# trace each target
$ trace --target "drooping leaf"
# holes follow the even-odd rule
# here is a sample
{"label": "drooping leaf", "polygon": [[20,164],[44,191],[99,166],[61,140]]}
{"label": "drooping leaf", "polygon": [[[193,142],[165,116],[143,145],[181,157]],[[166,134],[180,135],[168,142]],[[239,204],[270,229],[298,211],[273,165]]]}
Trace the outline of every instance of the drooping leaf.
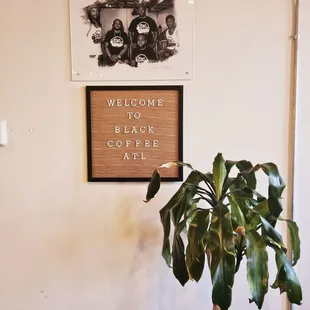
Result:
{"label": "drooping leaf", "polygon": [[285,246],[283,243],[282,237],[271,225],[265,218],[260,215],[259,214],[263,229],[263,233],[273,240],[278,244],[286,251]]}
{"label": "drooping leaf", "polygon": [[218,305],[222,310],[226,310],[231,306],[232,292],[232,288],[234,283],[235,265],[235,257],[234,252],[235,250],[233,238],[233,231],[230,212],[227,206],[220,202],[213,210],[211,219],[210,232],[211,237],[208,246],[212,256],[211,263],[211,276],[213,285],[212,296],[213,304]]}
{"label": "drooping leaf", "polygon": [[162,256],[165,260],[166,263],[168,267],[171,267],[171,250],[170,241],[169,239],[171,226],[170,219],[170,212],[162,212],[161,215],[161,220],[164,232],[163,242],[162,249]]}
{"label": "drooping leaf", "polygon": [[[285,184],[278,170],[277,166],[273,163],[263,163],[265,164],[258,165],[241,172],[238,174],[245,178],[249,175],[252,175],[261,168],[267,176],[268,175],[269,179],[268,196],[268,204],[271,215],[276,219],[280,215],[283,209],[282,206],[281,196],[283,191],[285,187]],[[275,226],[276,222],[275,219],[271,226]],[[253,182],[246,182],[250,184]],[[248,185],[247,187],[252,187]]]}
{"label": "drooping leaf", "polygon": [[227,173],[224,159],[221,153],[219,153],[215,158],[213,164],[213,178],[215,187],[216,197],[218,201],[221,198],[222,194],[223,187],[224,181],[226,177]]}
{"label": "drooping leaf", "polygon": [[257,182],[255,174],[255,171],[252,171],[247,173],[248,170],[249,172],[249,169],[253,168],[253,166],[251,162],[244,160],[237,162],[237,164],[236,165],[240,172],[240,173],[246,181],[248,187],[254,190],[256,189]]}
{"label": "drooping leaf", "polygon": [[265,200],[264,200],[260,202],[256,205],[253,207],[253,211],[254,211],[261,216],[265,217],[266,218],[267,218],[269,214],[268,201],[266,198]]}
{"label": "drooping leaf", "polygon": [[250,228],[254,230],[255,230],[257,226],[261,223],[260,215],[264,217],[267,217],[269,214],[268,201],[266,198],[265,200],[259,203],[252,208],[251,208],[246,217],[246,219]]}
{"label": "drooping leaf", "polygon": [[[148,202],[155,197],[160,188],[160,173],[159,175],[157,168],[153,173],[149,184],[148,187],[146,198],[147,199],[143,201],[145,202]],[[163,164],[160,165],[159,168],[164,168],[181,167],[185,166],[193,170],[193,167],[189,164],[182,162],[179,161],[175,162],[170,162]]]}
{"label": "drooping leaf", "polygon": [[246,238],[246,246],[247,268],[247,278],[250,289],[252,295],[252,299],[257,305],[258,309],[261,309],[263,304],[265,295],[268,290],[268,277],[269,279],[268,270],[268,256],[265,243],[261,236],[254,230],[247,230],[245,234]]}
{"label": "drooping leaf", "polygon": [[196,212],[193,212],[198,210],[198,208],[197,199],[193,199],[193,203],[194,202],[192,206],[191,210],[187,211],[186,216],[188,219],[188,221],[189,223],[193,221],[196,215]]}
{"label": "drooping leaf", "polygon": [[301,242],[299,236],[299,229],[295,221],[287,220],[288,227],[290,235],[291,246],[293,255],[293,265],[294,267],[297,263],[300,257],[300,251],[301,253],[300,246]]}
{"label": "drooping leaf", "polygon": [[244,188],[247,187],[247,184],[245,179],[244,179],[242,175],[239,175],[231,185],[229,188],[230,193],[233,193],[237,191],[235,190],[239,190]]}
{"label": "drooping leaf", "polygon": [[235,188],[235,186],[233,190],[231,187],[229,194],[233,196],[234,198],[238,198],[238,197],[242,198],[246,197],[252,200],[254,199],[253,197],[259,201],[257,202],[261,202],[265,200],[266,200],[266,198],[256,191],[246,186],[241,188]]}
{"label": "drooping leaf", "polygon": [[174,225],[177,225],[181,220],[183,216],[191,207],[191,203],[194,204],[193,200],[192,199],[194,195],[193,191],[189,190],[184,186],[181,186],[180,190],[182,194],[181,193],[180,199],[173,209],[171,211],[172,221]]}
{"label": "drooping leaf", "polygon": [[231,170],[238,162],[239,161],[226,160],[225,163],[226,170],[227,172],[227,176],[228,176]]}
{"label": "drooping leaf", "polygon": [[190,274],[193,279],[197,282],[200,280],[204,267],[205,259],[204,238],[206,234],[208,228],[209,222],[209,210],[200,210],[195,213],[194,219],[190,223],[188,231],[188,245],[186,251],[186,264]]}
{"label": "drooping leaf", "polygon": [[169,237],[170,235],[171,224],[170,219],[171,221],[171,217],[170,215],[172,210],[180,205],[183,199],[184,195],[186,191],[184,187],[181,187],[176,193],[160,211],[160,215],[161,221],[163,228],[164,234],[163,238],[162,255],[165,260],[168,267],[171,267],[171,250]]}
{"label": "drooping leaf", "polygon": [[192,171],[188,176],[186,180],[185,180],[176,194],[177,196],[179,192],[179,191],[183,191],[184,195],[186,195],[187,196],[183,199],[179,200],[179,204],[175,206],[172,210],[172,220],[175,226],[180,221],[185,212],[186,212],[193,206],[195,202],[194,197],[196,193],[196,187],[202,180],[199,173],[196,171]]}
{"label": "drooping leaf", "polygon": [[196,192],[195,187],[191,187],[188,189],[189,185],[198,185],[202,180],[200,177],[200,173],[196,171],[192,171],[187,178],[182,184],[178,190],[168,202],[160,211],[160,216],[164,232],[162,252],[162,255],[166,262],[169,267],[171,267],[171,249],[169,237],[170,235],[171,226],[170,219],[176,226],[185,214],[192,209],[197,201],[193,198]]}
{"label": "drooping leaf", "polygon": [[180,167],[184,167],[184,166],[191,169],[192,170],[194,170],[192,166],[190,164],[179,161],[174,161],[176,162],[170,162],[163,164],[160,165],[159,168],[165,168]]}
{"label": "drooping leaf", "polygon": [[[263,164],[254,166],[254,167],[240,173],[244,178],[247,174],[252,174],[261,169],[267,174],[269,178],[268,197],[268,204],[270,211],[271,215],[276,218],[280,215],[283,209],[282,207],[281,196],[283,191],[285,187],[285,184],[278,170],[277,166],[273,163],[265,163]],[[275,226],[276,222],[275,220],[271,225]]]}
{"label": "drooping leaf", "polygon": [[184,254],[185,249],[183,241],[181,236],[180,235],[186,224],[187,219],[185,219],[177,225],[175,230],[172,248],[173,269],[173,273],[183,287],[186,284],[189,279],[189,276],[185,260],[185,252]]}
{"label": "drooping leaf", "polygon": [[225,181],[224,182],[223,189],[223,193],[226,193],[229,189],[232,185],[233,187],[234,182],[236,182],[236,178],[234,178],[226,177]]}
{"label": "drooping leaf", "polygon": [[293,264],[291,265],[295,266],[297,263],[300,257],[301,250],[300,247],[301,242],[299,236],[299,228],[295,222],[291,220],[287,220],[279,218],[277,219],[282,220],[283,220],[287,223],[290,236],[291,247],[293,259]]}
{"label": "drooping leaf", "polygon": [[157,170],[155,170],[152,175],[150,183],[149,183],[146,197],[146,201],[145,199],[144,202],[148,202],[155,197],[160,188],[160,176]]}
{"label": "drooping leaf", "polygon": [[276,279],[274,283],[271,287],[275,289],[278,288],[280,289],[280,293],[286,292],[288,298],[290,302],[301,306],[302,300],[302,290],[299,281],[293,268],[290,264],[288,259],[284,252],[278,247],[270,243],[268,245],[274,249],[276,253],[276,260],[278,272]]}
{"label": "drooping leaf", "polygon": [[255,170],[249,170],[253,168],[253,167],[252,163],[248,161],[244,160],[238,161],[234,161],[226,160],[225,164],[227,172],[227,177],[230,172],[233,166],[237,167],[240,173],[239,174],[235,180],[235,182],[237,182],[242,178],[246,181],[246,186],[254,190],[256,189],[256,185],[257,181],[256,182]]}
{"label": "drooping leaf", "polygon": [[[268,200],[268,204],[271,215],[272,215],[276,218],[278,218],[280,214],[281,214],[283,210],[282,205],[281,196],[286,185],[285,184],[278,170],[277,166],[273,163],[266,163],[261,165],[262,170],[267,174],[269,178],[269,182],[268,193],[269,195]],[[274,227],[276,223],[276,220],[273,224]]]}

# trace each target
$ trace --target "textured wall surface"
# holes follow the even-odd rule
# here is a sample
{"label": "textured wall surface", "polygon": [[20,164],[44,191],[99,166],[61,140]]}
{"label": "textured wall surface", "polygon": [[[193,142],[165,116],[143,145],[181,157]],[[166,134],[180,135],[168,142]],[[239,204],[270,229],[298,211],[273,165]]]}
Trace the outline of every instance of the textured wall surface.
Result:
{"label": "textured wall surface", "polygon": [[[103,310],[164,310],[211,309],[211,300],[209,276],[207,271],[199,284],[191,282],[184,289],[177,283],[161,257],[162,232],[158,212],[179,184],[165,184],[156,200],[147,205],[143,204],[147,184],[86,184],[86,159],[84,83],[71,83],[70,77],[69,6],[66,0],[40,1],[41,0],[20,1],[17,9],[15,1],[5,1],[0,22],[0,34],[2,41],[0,53],[0,117],[6,119],[11,130],[8,147],[0,149],[0,308],[4,310]],[[291,9],[290,1],[276,0],[227,1],[195,0],[195,75],[193,80],[185,83],[184,128],[184,160],[205,171],[211,170],[213,157],[221,151],[226,159],[248,159],[255,162],[275,161],[286,179],[288,162],[289,85]],[[243,267],[235,284],[232,309],[256,309],[248,303],[249,294]],[[285,309],[285,300],[271,288],[263,310]],[[275,270],[272,266],[271,282],[274,278]]]}

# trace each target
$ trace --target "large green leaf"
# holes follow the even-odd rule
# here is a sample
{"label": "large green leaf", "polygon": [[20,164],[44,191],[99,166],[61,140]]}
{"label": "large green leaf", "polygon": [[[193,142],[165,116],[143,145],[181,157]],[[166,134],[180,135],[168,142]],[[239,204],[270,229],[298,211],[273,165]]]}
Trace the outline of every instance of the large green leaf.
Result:
{"label": "large green leaf", "polygon": [[225,162],[226,172],[227,170],[227,174],[228,176],[231,170],[239,161],[226,160]]}
{"label": "large green leaf", "polygon": [[253,166],[251,162],[244,160],[237,162],[237,164],[236,165],[245,180],[246,180],[247,184],[248,187],[254,190],[256,189],[257,182],[256,178],[255,173],[254,171],[247,173],[245,172],[250,170],[249,169],[253,168]]}
{"label": "large green leaf", "polygon": [[146,197],[146,201],[145,199],[144,202],[148,202],[155,197],[160,188],[160,176],[157,170],[155,170],[152,175],[150,183],[149,183]]}
{"label": "large green leaf", "polygon": [[282,237],[270,224],[265,218],[260,215],[260,219],[262,224],[263,230],[262,229],[263,234],[268,236],[269,237],[282,247],[286,251],[285,246],[283,242]]}
{"label": "large green leaf", "polygon": [[294,267],[297,263],[300,257],[300,253],[301,251],[300,246],[301,242],[299,236],[299,229],[296,223],[297,222],[295,222],[291,220],[287,220],[279,218],[277,219],[282,220],[283,220],[287,222],[289,232],[290,236],[291,247],[293,259],[293,265]]}
{"label": "large green leaf", "polygon": [[171,266],[171,250],[169,237],[170,235],[171,224],[170,219],[171,221],[171,215],[170,217],[171,211],[175,208],[180,207],[180,206],[182,202],[186,191],[185,187],[181,187],[176,193],[160,211],[160,215],[161,221],[163,228],[164,233],[162,251],[162,255],[166,262],[169,267]]}
{"label": "large green leaf", "polygon": [[223,189],[223,186],[227,173],[224,159],[221,153],[219,153],[215,158],[213,164],[213,178],[215,187],[216,197],[218,201],[221,198]]}
{"label": "large green leaf", "polygon": [[171,249],[169,237],[170,236],[171,224],[171,219],[175,226],[180,222],[182,218],[190,209],[195,207],[196,200],[193,198],[195,194],[195,191],[192,187],[189,191],[188,186],[190,184],[198,184],[201,180],[197,171],[192,171],[187,178],[183,183],[178,190],[168,202],[160,211],[160,215],[161,221],[163,228],[164,233],[162,251],[162,255],[166,262],[169,267],[171,266]]}
{"label": "large green leaf", "polygon": [[299,281],[293,268],[290,264],[288,259],[283,251],[278,247],[270,243],[268,245],[274,249],[276,253],[276,260],[278,272],[276,279],[274,283],[271,287],[275,289],[279,287],[281,295],[285,291],[290,302],[301,306],[302,300],[302,290]]}
{"label": "large green leaf", "polygon": [[254,211],[259,214],[259,215],[264,217],[267,218],[269,214],[268,200],[266,199],[262,201],[257,204],[253,207],[253,211]]}
{"label": "large green leaf", "polygon": [[259,309],[261,309],[263,304],[265,295],[268,290],[268,256],[265,243],[261,236],[254,230],[247,230],[245,234],[246,238],[246,246],[247,268],[247,278],[252,296],[252,299],[256,304]]}
{"label": "large green leaf", "polygon": [[[277,166],[273,163],[266,163],[259,165],[257,165],[240,173],[245,179],[246,175],[252,174],[261,169],[267,174],[269,178],[268,197],[268,204],[271,215],[276,218],[280,215],[283,209],[282,207],[281,196],[283,191],[285,187],[285,184],[278,170]],[[271,225],[275,226],[276,222],[275,220]]]}
{"label": "large green leaf", "polygon": [[180,235],[186,224],[187,219],[185,219],[177,225],[175,230],[173,243],[172,248],[173,270],[173,272],[175,276],[178,280],[183,287],[189,279],[189,276],[185,260],[185,252],[184,254],[185,249],[183,241]]}
{"label": "large green leaf", "polygon": [[211,237],[208,246],[212,256],[211,263],[211,275],[213,286],[212,296],[213,304],[218,305],[222,310],[226,310],[230,307],[232,298],[232,288],[234,283],[235,265],[235,248],[233,238],[233,231],[230,212],[227,206],[220,202],[213,210],[212,215],[210,229],[210,233]]}
{"label": "large green leaf", "polygon": [[233,197],[229,196],[229,202],[231,207],[231,211],[232,217],[239,225],[240,226],[244,226],[245,228],[245,218],[243,213],[241,209],[238,204]]}
{"label": "large green leaf", "polygon": [[192,208],[195,202],[194,197],[196,193],[198,184],[202,181],[200,174],[198,171],[192,171],[188,176],[186,180],[185,180],[176,194],[178,198],[179,192],[179,191],[183,191],[184,195],[183,199],[179,200],[179,204],[175,206],[172,210],[172,220],[175,226],[180,221],[182,217],[188,210]]}
{"label": "large green leaf", "polygon": [[233,166],[237,165],[236,166],[240,172],[238,176],[235,180],[236,183],[240,178],[244,178],[248,187],[254,190],[256,189],[256,185],[257,181],[256,180],[255,171],[248,169],[252,169],[253,167],[252,163],[248,161],[244,160],[238,161],[234,161],[226,160],[225,164],[227,172],[227,177],[230,172]]}
{"label": "large green leaf", "polygon": [[234,178],[226,177],[225,182],[224,180],[223,190],[223,194],[227,193],[227,191],[228,191],[230,187],[232,187],[235,182],[236,182],[236,178]]}
{"label": "large green leaf", "polygon": [[299,236],[299,229],[295,221],[287,220],[288,227],[290,235],[291,247],[293,255],[293,265],[294,267],[297,263],[300,257],[300,251],[301,253],[300,246],[301,242]]}
{"label": "large green leaf", "polygon": [[251,229],[256,229],[257,225],[261,223],[261,219],[260,216],[262,216],[266,218],[269,215],[268,200],[266,199],[256,205],[248,212],[247,217],[247,221],[250,225]]}
{"label": "large green leaf", "polygon": [[[283,191],[286,185],[285,184],[278,170],[277,166],[273,163],[266,163],[261,165],[262,170],[269,176],[269,182],[268,195],[269,193],[268,202],[269,208],[271,215],[272,215],[276,218],[280,217],[279,216],[282,212],[283,211],[281,197]],[[273,226],[275,226],[276,222],[277,221],[274,221]]]}
{"label": "large green leaf", "polygon": [[188,231],[188,245],[186,251],[186,264],[190,274],[193,279],[197,282],[200,280],[204,268],[205,258],[204,238],[208,229],[209,221],[209,210],[198,210],[195,214],[194,218],[190,223]]}
{"label": "large green leaf", "polygon": [[[146,201],[145,199],[144,202],[148,202],[155,197],[160,188],[160,175],[157,169],[153,172],[148,188],[146,197]],[[193,167],[189,164],[179,161],[175,161],[177,162],[170,162],[160,165],[159,168],[164,168],[181,167],[185,166],[193,170]]]}
{"label": "large green leaf", "polygon": [[168,267],[171,267],[171,253],[170,240],[169,240],[171,225],[170,218],[170,214],[169,209],[167,212],[167,209],[163,208],[160,212],[161,223],[162,223],[164,233],[163,240],[162,251],[162,255],[165,260]]}
{"label": "large green leaf", "polygon": [[180,194],[180,199],[173,209],[171,209],[171,213],[172,219],[173,224],[176,225],[180,222],[182,218],[187,211],[187,210],[191,208],[191,203],[194,204],[192,198],[195,194],[194,195],[193,191],[187,189],[186,186],[181,186],[180,190],[179,188]]}

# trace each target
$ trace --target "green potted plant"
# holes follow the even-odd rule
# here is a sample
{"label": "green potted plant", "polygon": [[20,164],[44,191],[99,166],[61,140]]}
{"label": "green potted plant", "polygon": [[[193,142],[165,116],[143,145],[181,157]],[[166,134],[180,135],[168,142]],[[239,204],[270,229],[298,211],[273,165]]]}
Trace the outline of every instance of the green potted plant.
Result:
{"label": "green potted plant", "polygon": [[[212,299],[215,309],[227,310],[231,305],[234,278],[243,259],[246,258],[247,278],[251,294],[250,302],[254,302],[261,310],[269,285],[268,259],[267,246],[274,250],[277,269],[277,275],[271,287],[287,293],[288,300],[292,303],[300,305],[302,301],[302,289],[293,268],[300,257],[300,242],[298,228],[295,222],[281,218],[281,214],[283,210],[281,198],[285,185],[276,165],[272,163],[258,164],[254,166],[247,160],[235,161],[225,160],[220,152],[214,159],[212,172],[206,173],[193,169],[191,165],[181,162],[171,162],[160,166],[155,170],[149,183],[145,202],[148,202],[155,197],[160,188],[160,169],[178,166],[185,166],[192,170],[190,174],[170,200],[160,211],[160,217],[163,228],[163,238],[162,255],[178,281],[183,286],[190,280],[200,281],[205,265],[209,266],[212,283]],[[290,246],[292,254],[292,264],[288,258],[287,250],[282,237],[275,228],[278,221],[283,221],[287,223],[290,236]],[[268,194],[266,198],[256,191],[256,172],[261,169],[267,176],[269,181]],[[238,172],[235,176],[231,176],[233,167],[238,168]],[[206,202],[208,207],[200,207],[202,201]],[[171,230],[173,231],[172,245],[170,244]]]}

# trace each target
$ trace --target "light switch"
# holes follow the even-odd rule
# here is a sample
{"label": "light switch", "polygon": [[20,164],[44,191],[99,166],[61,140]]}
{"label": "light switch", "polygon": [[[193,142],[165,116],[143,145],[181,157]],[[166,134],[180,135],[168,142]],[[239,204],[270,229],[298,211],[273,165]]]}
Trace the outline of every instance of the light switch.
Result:
{"label": "light switch", "polygon": [[2,146],[2,147],[7,145],[8,143],[8,136],[7,121],[5,120],[0,120],[0,146]]}

